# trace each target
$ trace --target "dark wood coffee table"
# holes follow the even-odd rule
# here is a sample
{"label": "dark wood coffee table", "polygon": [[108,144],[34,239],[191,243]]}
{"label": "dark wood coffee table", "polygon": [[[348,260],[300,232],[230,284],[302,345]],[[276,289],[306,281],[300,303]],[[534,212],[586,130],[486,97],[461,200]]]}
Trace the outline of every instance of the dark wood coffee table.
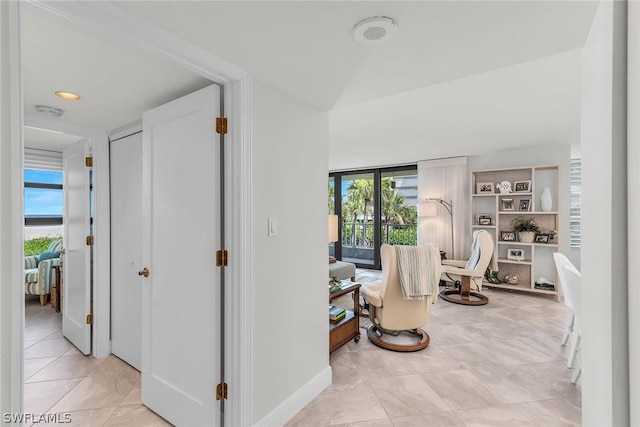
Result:
{"label": "dark wood coffee table", "polygon": [[359,292],[360,284],[347,281],[342,281],[340,288],[329,294],[329,302],[340,296],[351,293],[354,303],[353,310],[346,310],[346,316],[342,319],[336,322],[329,321],[329,335],[330,353],[353,339],[357,344],[360,339],[359,316]]}

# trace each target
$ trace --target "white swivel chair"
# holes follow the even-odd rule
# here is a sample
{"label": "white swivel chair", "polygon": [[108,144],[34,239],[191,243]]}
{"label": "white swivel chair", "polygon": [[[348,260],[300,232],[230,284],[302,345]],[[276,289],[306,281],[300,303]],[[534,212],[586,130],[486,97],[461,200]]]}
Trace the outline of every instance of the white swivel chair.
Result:
{"label": "white swivel chair", "polygon": [[577,360],[579,365],[575,367],[571,378],[571,382],[575,384],[581,374],[581,364],[579,360],[579,356],[581,340],[581,273],[572,265],[564,265],[562,268],[564,272],[565,283],[562,288],[565,289],[573,305],[573,327],[571,341],[571,345],[569,353],[567,366],[572,368]]}
{"label": "white swivel chair", "polygon": [[[430,341],[430,337],[421,327],[428,323],[430,316],[430,307],[437,297],[437,291],[440,272],[440,253],[436,246],[426,245],[423,256],[419,258],[422,265],[428,265],[432,267],[426,277],[427,281],[433,288],[433,294],[423,299],[405,299],[403,292],[398,265],[397,246],[382,244],[381,249],[382,275],[380,284],[363,284],[360,290],[362,296],[369,305],[369,316],[372,324],[367,331],[367,336],[373,344],[386,349],[405,352],[417,351],[427,347]],[[392,337],[397,337],[403,332],[408,332],[412,339],[406,343]]]}
{"label": "white swivel chair", "polygon": [[484,305],[488,303],[488,298],[480,293],[470,291],[473,290],[482,291],[482,283],[485,272],[491,263],[494,251],[494,242],[490,233],[484,230],[479,230],[474,233],[474,240],[472,248],[472,255],[470,260],[442,260],[442,280],[447,281],[453,281],[460,286],[459,290],[448,289],[440,292],[440,297],[449,302],[466,305]]}

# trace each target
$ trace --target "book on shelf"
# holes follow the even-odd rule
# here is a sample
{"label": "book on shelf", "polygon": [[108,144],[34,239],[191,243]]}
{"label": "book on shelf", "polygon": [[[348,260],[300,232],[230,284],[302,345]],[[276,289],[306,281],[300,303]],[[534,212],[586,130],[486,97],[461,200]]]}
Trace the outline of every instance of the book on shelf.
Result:
{"label": "book on shelf", "polygon": [[534,289],[546,290],[555,291],[555,286],[554,284],[546,283],[535,283],[534,287],[536,288]]}
{"label": "book on shelf", "polygon": [[346,315],[346,310],[343,308],[335,306],[330,306],[329,309],[329,319],[333,321],[336,321],[341,319],[345,317]]}
{"label": "book on shelf", "polygon": [[329,292],[332,293],[345,289],[354,284],[352,283],[354,282],[343,280],[338,283],[334,285],[329,287]]}
{"label": "book on shelf", "polygon": [[342,313],[338,315],[334,318],[331,318],[330,316],[330,321],[333,322],[337,322],[341,320],[346,317],[346,311],[343,311]]}

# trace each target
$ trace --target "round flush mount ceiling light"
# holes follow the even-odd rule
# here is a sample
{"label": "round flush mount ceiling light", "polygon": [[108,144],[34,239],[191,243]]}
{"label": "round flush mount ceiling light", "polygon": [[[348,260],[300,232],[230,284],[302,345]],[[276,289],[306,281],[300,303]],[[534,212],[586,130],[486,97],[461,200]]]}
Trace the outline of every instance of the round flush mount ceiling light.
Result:
{"label": "round flush mount ceiling light", "polygon": [[365,44],[378,44],[390,38],[396,31],[398,26],[396,21],[388,17],[381,16],[364,19],[356,24],[353,29],[353,35],[356,41]]}
{"label": "round flush mount ceiling light", "polygon": [[71,92],[61,91],[56,91],[55,94],[57,96],[64,99],[71,100],[75,101],[80,99],[80,96],[76,94]]}
{"label": "round flush mount ceiling light", "polygon": [[36,105],[35,108],[37,112],[48,117],[57,118],[63,115],[64,113],[65,112],[61,109],[53,107],[42,105]]}

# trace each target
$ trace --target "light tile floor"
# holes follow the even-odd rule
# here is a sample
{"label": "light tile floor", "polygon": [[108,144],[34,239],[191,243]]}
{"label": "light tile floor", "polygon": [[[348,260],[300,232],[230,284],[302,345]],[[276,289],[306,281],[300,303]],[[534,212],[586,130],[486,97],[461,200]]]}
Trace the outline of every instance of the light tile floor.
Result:
{"label": "light tile floor", "polygon": [[[559,344],[568,313],[567,307],[551,298],[513,292],[484,290],[490,301],[487,306],[469,307],[438,301],[433,307],[430,323],[425,328],[431,337],[431,345],[420,352],[403,354],[380,349],[367,341],[365,329],[358,345],[352,342],[335,351],[330,360],[333,371],[333,383],[289,422],[288,426],[550,426],[577,426],[581,424],[581,387],[570,383],[571,371],[565,367],[567,349]],[[25,359],[25,413],[70,413],[72,426],[108,427],[123,426],[170,426],[167,422],[141,404],[139,372],[113,355],[99,360],[84,356],[61,335],[61,316],[48,305],[41,308],[38,296],[26,298]],[[380,272],[357,269],[358,282],[378,281]]]}
{"label": "light tile floor", "polygon": [[[40,306],[38,296],[26,296],[25,309],[24,412],[31,414],[69,414],[71,422],[65,425],[76,427],[130,427],[171,426],[169,423],[141,404],[141,383],[140,372],[113,355],[99,359],[82,355],[61,333],[61,315],[53,310],[50,305]],[[44,423],[35,423],[34,426],[51,425]],[[65,415],[60,415],[58,420],[65,420]]]}
{"label": "light tile floor", "polygon": [[[483,293],[490,298],[489,304],[475,307],[453,304],[440,300],[433,306],[431,319],[425,330],[430,334],[431,342],[428,348],[414,353],[398,353],[378,348],[369,342],[363,328],[360,343],[351,342],[334,352],[330,359],[334,382],[291,420],[286,426],[543,426],[581,426],[581,386],[570,384],[571,370],[566,368],[566,348],[559,345],[569,310],[553,298],[509,291],[484,289]],[[380,272],[357,269],[358,282],[378,281]],[[368,325],[368,319],[362,318],[364,324]]]}

